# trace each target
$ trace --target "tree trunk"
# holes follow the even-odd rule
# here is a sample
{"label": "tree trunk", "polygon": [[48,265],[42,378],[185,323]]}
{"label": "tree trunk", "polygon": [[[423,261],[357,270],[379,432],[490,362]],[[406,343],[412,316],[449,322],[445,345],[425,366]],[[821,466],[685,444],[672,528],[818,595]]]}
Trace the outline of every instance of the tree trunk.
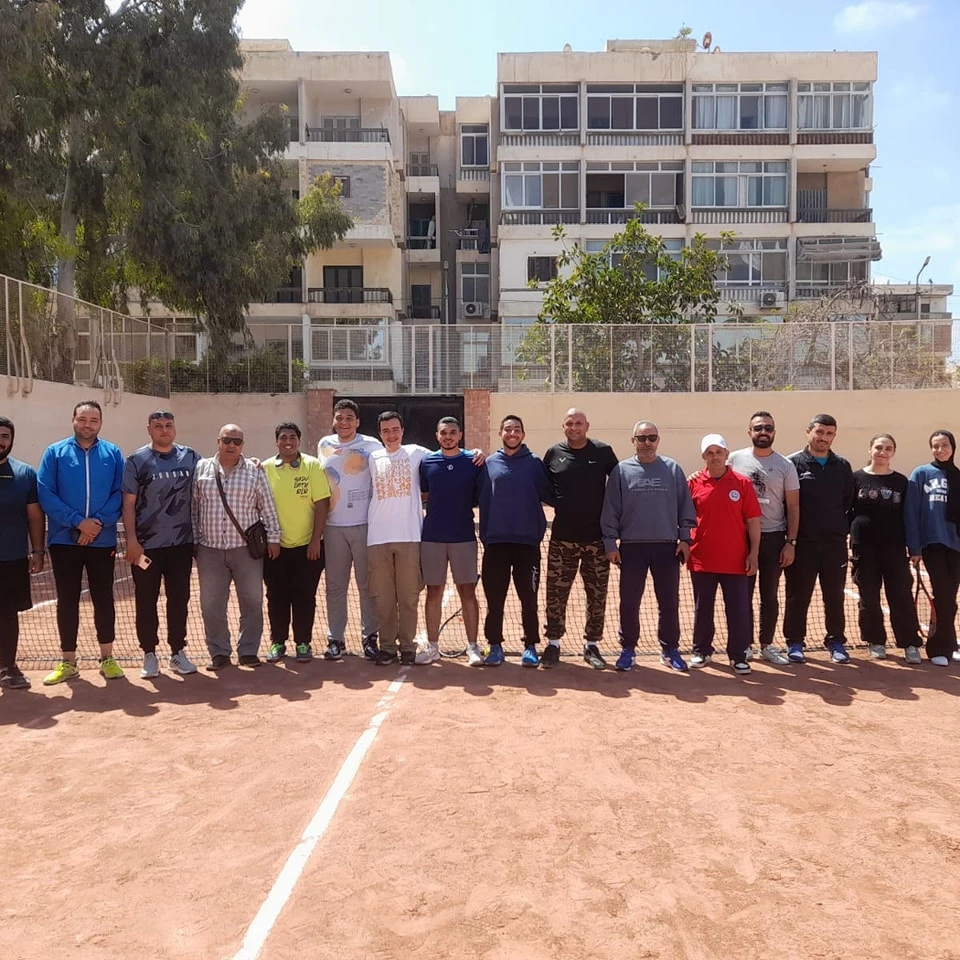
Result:
{"label": "tree trunk", "polygon": [[78,138],[74,134],[78,121],[74,120],[70,122],[69,145],[69,159],[66,172],[62,199],[60,223],[60,239],[64,250],[57,264],[57,287],[56,320],[50,341],[51,377],[56,382],[73,383],[77,341],[76,311],[75,307],[78,216],[76,210],[76,185],[77,163],[74,154]]}

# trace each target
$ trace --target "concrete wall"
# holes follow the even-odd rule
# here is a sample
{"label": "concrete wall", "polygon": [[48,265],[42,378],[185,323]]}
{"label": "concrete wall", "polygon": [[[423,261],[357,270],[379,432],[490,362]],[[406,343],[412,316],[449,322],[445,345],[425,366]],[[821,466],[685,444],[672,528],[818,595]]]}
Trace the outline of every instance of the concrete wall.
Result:
{"label": "concrete wall", "polygon": [[350,196],[342,198],[343,210],[357,222],[368,223],[390,223],[390,211],[387,198],[388,178],[386,166],[378,164],[322,163],[310,163],[308,176],[310,183],[326,173],[339,177],[350,178]]}
{"label": "concrete wall", "polygon": [[870,438],[879,431],[891,431],[899,443],[894,468],[907,475],[917,464],[930,461],[927,438],[936,427],[960,428],[960,394],[956,391],[908,391],[812,392],[783,392],[740,394],[496,394],[490,394],[490,427],[489,450],[499,449],[498,427],[501,419],[511,412],[524,418],[527,445],[538,455],[563,438],[560,427],[565,411],[574,405],[586,411],[591,427],[591,437],[610,442],[621,459],[632,455],[631,430],[635,420],[650,418],[658,424],[662,437],[660,453],[677,459],[688,472],[700,466],[699,441],[706,432],[722,433],[733,449],[747,445],[746,427],[751,414],[758,409],[770,410],[778,425],[776,448],[786,455],[804,446],[804,430],[810,417],[821,412],[832,413],[840,423],[834,449],[849,459],[855,468],[864,465]]}

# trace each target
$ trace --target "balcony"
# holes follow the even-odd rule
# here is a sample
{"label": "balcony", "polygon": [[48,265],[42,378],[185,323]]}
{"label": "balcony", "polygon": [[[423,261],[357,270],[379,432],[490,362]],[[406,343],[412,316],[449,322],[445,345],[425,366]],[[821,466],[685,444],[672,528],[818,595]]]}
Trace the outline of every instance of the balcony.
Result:
{"label": "balcony", "polygon": [[467,227],[453,231],[457,237],[457,250],[475,252],[479,254],[489,254],[491,246],[489,226],[485,225],[481,227]]}
{"label": "balcony", "polygon": [[430,320],[439,321],[442,317],[442,301],[438,299],[433,299],[429,302],[409,303],[406,307],[405,317],[410,319],[417,320]]}
{"label": "balcony", "polygon": [[265,297],[262,303],[281,303],[286,304],[301,303],[303,295],[301,286],[288,286],[282,287],[275,291],[272,296]]}
{"label": "balcony", "polygon": [[806,130],[797,132],[797,145],[826,145],[849,144],[873,144],[874,140],[873,131],[831,130]]}
{"label": "balcony", "polygon": [[690,222],[694,224],[726,225],[731,224],[756,223],[788,223],[788,210],[780,208],[775,209],[753,208],[734,208],[701,209],[694,209],[690,216]]}
{"label": "balcony", "polygon": [[307,124],[306,129],[306,142],[335,143],[390,143],[389,131],[384,128],[364,128],[346,129],[312,128]]}
{"label": "balcony", "polygon": [[586,142],[588,146],[683,146],[683,132],[606,132],[591,131],[586,134]]}
{"label": "balcony", "polygon": [[564,147],[580,145],[580,132],[537,132],[511,133],[501,133],[500,146],[505,147]]}
{"label": "balcony", "polygon": [[727,303],[733,302],[742,303],[748,303],[757,302],[764,293],[783,293],[782,285],[774,283],[767,283],[748,286],[732,284],[728,286],[718,284],[719,301]]}
{"label": "balcony", "polygon": [[742,131],[706,132],[693,132],[692,137],[692,145],[720,146],[724,145],[741,146],[789,146],[789,134],[785,132],[768,132],[752,130]]}
{"label": "balcony", "polygon": [[380,304],[393,302],[392,291],[388,288],[340,287],[333,288],[309,288],[308,293],[308,302],[313,303],[342,304],[354,304],[375,303]]}
{"label": "balcony", "polygon": [[407,177],[439,177],[439,168],[437,164],[427,164],[409,164],[406,170]]}
{"label": "balcony", "polygon": [[578,224],[580,220],[579,210],[526,210],[522,211],[502,211],[500,224],[504,226],[552,225],[561,224]]}
{"label": "balcony", "polygon": [[460,167],[458,171],[458,179],[464,181],[489,181],[491,176],[489,168],[483,167]]}
{"label": "balcony", "polygon": [[633,209],[597,208],[588,208],[586,212],[586,224],[624,224],[633,219],[639,219],[642,223],[655,224],[680,224],[682,220],[676,208],[660,210],[646,209],[639,214]]}
{"label": "balcony", "polygon": [[797,218],[798,222],[821,223],[870,223],[872,219],[872,208],[839,209],[823,208],[808,208],[798,210]]}

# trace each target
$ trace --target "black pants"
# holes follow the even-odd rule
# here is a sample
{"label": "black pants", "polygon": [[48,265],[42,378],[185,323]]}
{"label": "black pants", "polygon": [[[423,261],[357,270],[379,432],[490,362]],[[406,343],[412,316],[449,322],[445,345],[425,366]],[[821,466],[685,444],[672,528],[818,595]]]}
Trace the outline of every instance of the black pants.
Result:
{"label": "black pants", "polygon": [[158,610],[159,593],[162,581],[166,596],[166,612],[167,638],[172,655],[186,647],[187,612],[191,593],[191,575],[193,564],[193,543],[164,548],[151,548],[145,552],[152,562],[146,570],[136,566],[131,567],[134,584],[136,629],[139,645],[144,652],[155,652],[157,648],[159,623]]}
{"label": "black pants", "polygon": [[14,666],[16,662],[20,629],[19,620],[19,612],[28,610],[32,607],[29,565],[28,557],[11,561],[0,561],[0,669]]}
{"label": "black pants", "polygon": [[294,645],[311,644],[316,608],[316,596],[320,577],[324,568],[324,555],[322,545],[319,560],[307,560],[307,545],[298,547],[282,548],[277,559],[264,558],[263,574],[267,597],[267,606],[271,635],[271,643],[284,645],[288,638],[292,617]]}
{"label": "black pants", "polygon": [[847,567],[847,547],[845,538],[827,541],[800,540],[797,544],[794,563],[785,570],[786,590],[783,632],[788,644],[804,644],[807,630],[807,613],[818,577],[824,606],[826,635],[824,643],[837,642],[845,643],[845,624],[844,595]]}
{"label": "black pants", "polygon": [[113,591],[115,548],[71,545],[51,545],[49,549],[57,596],[57,621],[61,650],[66,653],[76,653],[79,625],[79,608],[83,571],[86,570],[89,591],[94,610],[94,617],[97,639],[100,644],[113,644],[115,637],[115,611]]}
{"label": "black pants", "polygon": [[852,577],[859,594],[858,618],[861,640],[869,645],[885,645],[887,640],[881,601],[881,585],[884,590],[890,614],[890,620],[897,647],[919,646],[919,625],[911,591],[912,579],[904,545],[859,545],[853,548]]}
{"label": "black pants", "polygon": [[758,573],[749,578],[749,635],[751,645],[755,636],[754,592],[759,579],[759,643],[761,647],[772,644],[779,615],[779,583],[782,572],[780,557],[785,541],[786,535],[782,530],[761,533],[758,561]]}
{"label": "black pants", "polygon": [[960,553],[942,544],[932,544],[922,548],[922,558],[930,579],[933,595],[933,603],[936,615],[936,629],[927,641],[926,650],[929,657],[940,656],[950,657],[957,648],[957,639],[955,622],[958,608],[957,595],[960,588]]}
{"label": "black pants", "polygon": [[537,596],[540,577],[541,556],[539,545],[499,543],[485,546],[481,570],[481,579],[486,600],[487,612],[484,624],[484,636],[490,644],[503,644],[503,622],[505,602],[512,574],[513,583],[520,602],[524,646],[537,644],[539,633],[539,622]]}

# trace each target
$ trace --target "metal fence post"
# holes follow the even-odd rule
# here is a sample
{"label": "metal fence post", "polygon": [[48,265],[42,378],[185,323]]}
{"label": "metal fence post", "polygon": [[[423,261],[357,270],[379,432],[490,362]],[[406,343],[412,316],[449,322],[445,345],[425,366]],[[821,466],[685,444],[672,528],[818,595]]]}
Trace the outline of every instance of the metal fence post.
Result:
{"label": "metal fence post", "polygon": [[574,389],[573,366],[573,332],[572,325],[567,324],[568,354],[568,359],[567,363],[568,369],[568,377],[567,390],[573,393]]}
{"label": "metal fence post", "polygon": [[432,394],[434,391],[434,343],[433,328],[427,327],[428,341],[428,392]]}
{"label": "metal fence post", "polygon": [[847,321],[848,339],[848,382],[847,389],[854,390],[854,328],[852,322]]}
{"label": "metal fence post", "polygon": [[831,390],[834,391],[837,389],[836,382],[836,321],[830,322],[831,338]]}
{"label": "metal fence post", "polygon": [[293,341],[292,334],[292,324],[287,324],[287,356],[288,378],[288,393],[293,394],[293,356],[292,345]]}
{"label": "metal fence post", "polygon": [[708,341],[708,353],[707,376],[707,392],[713,392],[713,337],[709,325],[704,325],[707,327]]}
{"label": "metal fence post", "polygon": [[556,389],[556,331],[557,329],[556,325],[551,325],[550,329],[551,337],[551,353],[550,376],[550,391],[555,393]]}
{"label": "metal fence post", "polygon": [[613,339],[614,326],[610,325],[609,329],[610,333],[609,340],[609,385],[608,389],[612,394],[614,391],[614,379],[613,370],[614,366],[613,359]]}
{"label": "metal fence post", "polygon": [[696,393],[695,363],[696,337],[697,324],[690,324],[690,393]]}

